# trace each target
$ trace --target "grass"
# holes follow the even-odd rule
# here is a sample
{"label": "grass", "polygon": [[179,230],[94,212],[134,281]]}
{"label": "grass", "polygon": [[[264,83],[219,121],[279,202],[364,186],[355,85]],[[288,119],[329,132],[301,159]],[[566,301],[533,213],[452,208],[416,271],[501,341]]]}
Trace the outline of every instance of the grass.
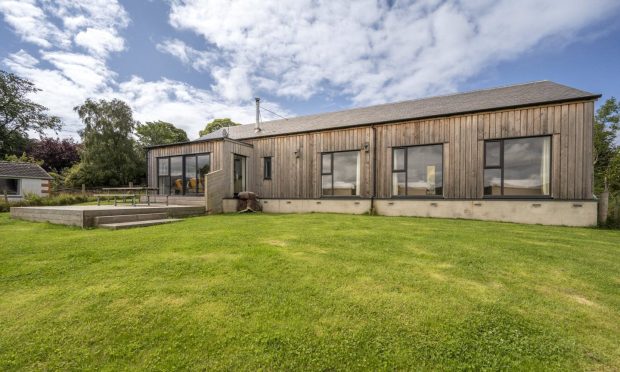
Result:
{"label": "grass", "polygon": [[580,369],[620,369],[620,231],[536,226],[472,221],[317,214],[297,215],[228,215],[191,218],[175,224],[121,231],[90,230],[10,220],[6,213],[0,216],[0,370],[154,369],[159,370],[188,369],[308,369],[312,370],[407,369]]}

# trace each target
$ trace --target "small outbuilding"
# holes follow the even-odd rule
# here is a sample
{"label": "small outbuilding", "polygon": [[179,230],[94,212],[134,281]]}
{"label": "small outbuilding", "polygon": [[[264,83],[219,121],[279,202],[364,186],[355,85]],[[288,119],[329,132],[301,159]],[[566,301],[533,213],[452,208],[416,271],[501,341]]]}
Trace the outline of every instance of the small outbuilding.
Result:
{"label": "small outbuilding", "polygon": [[5,193],[9,201],[15,201],[23,199],[26,194],[33,194],[41,196],[45,196],[49,195],[52,177],[41,167],[36,164],[24,162],[14,162],[0,161],[0,194],[4,199]]}

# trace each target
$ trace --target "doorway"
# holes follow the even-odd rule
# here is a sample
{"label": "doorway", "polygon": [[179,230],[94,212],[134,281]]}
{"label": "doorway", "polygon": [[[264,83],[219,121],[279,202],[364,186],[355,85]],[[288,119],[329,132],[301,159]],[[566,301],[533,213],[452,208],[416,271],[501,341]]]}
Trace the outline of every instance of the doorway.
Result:
{"label": "doorway", "polygon": [[234,189],[233,187],[234,196],[237,196],[239,192],[245,191],[246,187],[246,157],[238,154],[233,154],[233,183]]}

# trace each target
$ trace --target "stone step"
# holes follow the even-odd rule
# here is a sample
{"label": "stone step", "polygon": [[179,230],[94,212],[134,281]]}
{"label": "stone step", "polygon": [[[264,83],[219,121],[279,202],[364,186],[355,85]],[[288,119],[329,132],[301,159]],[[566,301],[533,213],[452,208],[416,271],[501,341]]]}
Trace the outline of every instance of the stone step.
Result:
{"label": "stone step", "polygon": [[100,216],[94,217],[94,225],[97,226],[102,224],[106,224],[119,223],[141,221],[167,219],[167,213],[147,213],[145,214],[134,214],[116,215]]}
{"label": "stone step", "polygon": [[115,223],[111,223],[101,224],[97,227],[104,228],[113,230],[130,228],[151,226],[176,222],[183,220],[181,219],[157,219],[155,220],[150,220],[136,221]]}

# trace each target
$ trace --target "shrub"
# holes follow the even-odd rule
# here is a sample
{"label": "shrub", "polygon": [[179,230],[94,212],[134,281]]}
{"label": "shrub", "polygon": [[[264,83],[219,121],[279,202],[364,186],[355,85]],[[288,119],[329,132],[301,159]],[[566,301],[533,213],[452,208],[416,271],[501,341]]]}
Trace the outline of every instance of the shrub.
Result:
{"label": "shrub", "polygon": [[34,194],[26,194],[23,200],[6,204],[4,200],[0,201],[0,212],[8,212],[11,207],[40,206],[72,205],[96,200],[96,198],[83,195],[61,194],[51,197],[44,197]]}

